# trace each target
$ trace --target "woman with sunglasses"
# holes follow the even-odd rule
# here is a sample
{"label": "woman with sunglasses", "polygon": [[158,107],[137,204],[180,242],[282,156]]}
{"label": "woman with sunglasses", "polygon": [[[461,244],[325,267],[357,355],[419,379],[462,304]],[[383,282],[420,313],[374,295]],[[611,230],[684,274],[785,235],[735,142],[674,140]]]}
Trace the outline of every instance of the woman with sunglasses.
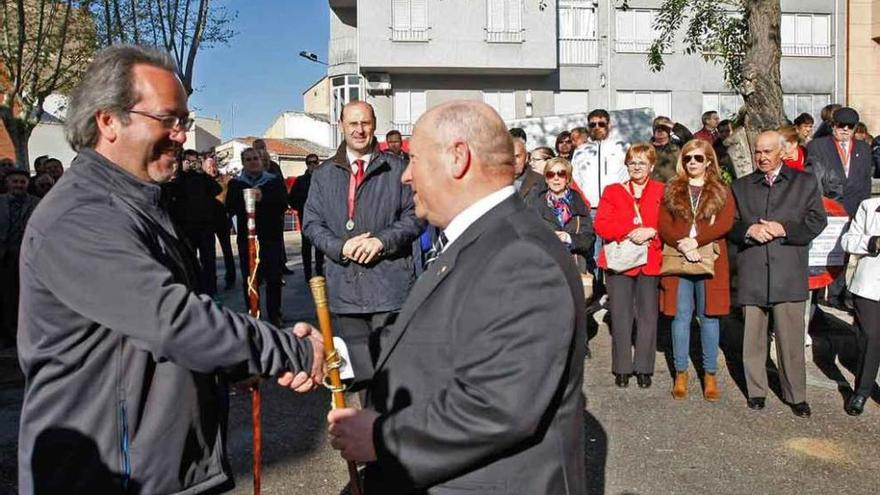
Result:
{"label": "woman with sunglasses", "polygon": [[730,309],[728,256],[725,236],[732,227],[736,209],[733,195],[723,181],[716,156],[711,144],[701,140],[693,140],[684,145],[676,167],[677,175],[668,182],[660,210],[659,219],[660,236],[664,243],[679,251],[689,262],[701,261],[700,247],[716,243],[718,256],[714,263],[714,275],[691,276],[687,275],[674,275],[661,277],[660,309],[664,315],[674,317],[672,324],[672,337],[675,371],[675,381],[672,394],[675,399],[684,399],[687,395],[691,324],[695,312],[699,321],[703,358],[703,395],[707,401],[717,401],[720,396],[716,378],[720,331],[719,317],[728,314]]}
{"label": "woman with sunglasses", "polygon": [[[595,220],[595,229],[607,246],[599,253],[598,266],[607,270],[606,251],[608,243],[631,241],[638,245],[647,245],[647,263],[621,273],[606,271],[606,283],[611,321],[612,349],[612,369],[617,387],[628,387],[630,377],[634,372],[640,389],[651,387],[655,361],[658,308],[658,279],[661,262],[661,243],[657,234],[659,210],[664,190],[663,183],[650,178],[658,155],[650,142],[631,145],[624,159],[629,178],[626,182],[608,185],[603,192]],[[636,329],[635,343],[632,330],[634,322]]]}
{"label": "woman with sunglasses", "polygon": [[589,209],[580,195],[571,189],[572,164],[567,160],[560,157],[555,157],[548,160],[543,171],[547,187],[547,192],[543,197],[543,201],[537,202],[533,206],[575,257],[578,266],[581,272],[585,271],[587,257],[591,256],[595,238]]}

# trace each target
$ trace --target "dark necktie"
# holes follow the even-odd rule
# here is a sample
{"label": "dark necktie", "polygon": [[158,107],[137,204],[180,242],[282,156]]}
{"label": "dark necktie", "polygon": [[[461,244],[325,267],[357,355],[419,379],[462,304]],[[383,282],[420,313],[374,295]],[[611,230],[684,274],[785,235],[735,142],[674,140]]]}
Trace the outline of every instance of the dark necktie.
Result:
{"label": "dark necktie", "polygon": [[432,243],[432,248],[428,251],[426,261],[426,266],[431,264],[439,257],[446,245],[448,241],[444,233],[440,232],[436,239]]}

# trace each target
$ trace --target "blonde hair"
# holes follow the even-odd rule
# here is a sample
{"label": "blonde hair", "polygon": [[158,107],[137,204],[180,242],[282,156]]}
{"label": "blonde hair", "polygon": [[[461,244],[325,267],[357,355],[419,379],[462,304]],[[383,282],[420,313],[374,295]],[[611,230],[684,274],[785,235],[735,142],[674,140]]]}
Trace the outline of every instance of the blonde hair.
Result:
{"label": "blonde hair", "polygon": [[570,161],[562,157],[553,157],[548,160],[545,164],[543,172],[546,173],[551,170],[553,166],[558,165],[564,166],[567,172],[568,177],[567,181],[567,185],[571,184],[573,180],[572,173],[573,175],[573,167]]}

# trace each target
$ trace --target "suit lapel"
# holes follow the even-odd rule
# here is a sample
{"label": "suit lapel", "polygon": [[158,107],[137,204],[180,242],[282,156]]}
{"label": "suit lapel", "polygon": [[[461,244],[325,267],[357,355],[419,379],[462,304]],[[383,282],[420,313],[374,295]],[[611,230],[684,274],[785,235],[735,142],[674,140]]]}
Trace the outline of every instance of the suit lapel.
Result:
{"label": "suit lapel", "polygon": [[459,254],[482,235],[487,230],[497,222],[526,207],[515,193],[485,214],[467,228],[464,233],[449,246],[419,277],[412,289],[397,319],[390,329],[388,338],[381,343],[383,344],[377,363],[375,374],[381,369],[391,353],[405,333],[410,322],[416,314],[418,310],[428,298],[453,271]]}

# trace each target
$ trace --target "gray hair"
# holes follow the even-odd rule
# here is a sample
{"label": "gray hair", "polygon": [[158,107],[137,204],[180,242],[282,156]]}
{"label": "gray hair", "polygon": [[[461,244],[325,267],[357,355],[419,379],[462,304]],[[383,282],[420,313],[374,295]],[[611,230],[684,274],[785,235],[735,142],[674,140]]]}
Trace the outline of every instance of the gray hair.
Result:
{"label": "gray hair", "polygon": [[168,53],[157,49],[133,45],[120,44],[109,47],[100,51],[86,71],[77,87],[71,92],[65,123],[65,135],[70,146],[77,151],[95,146],[99,136],[97,122],[95,117],[98,112],[108,112],[118,116],[126,126],[130,121],[127,112],[139,101],[140,95],[136,94],[132,78],[133,66],[138,65],[147,65],[163,69],[176,74],[176,66]]}

